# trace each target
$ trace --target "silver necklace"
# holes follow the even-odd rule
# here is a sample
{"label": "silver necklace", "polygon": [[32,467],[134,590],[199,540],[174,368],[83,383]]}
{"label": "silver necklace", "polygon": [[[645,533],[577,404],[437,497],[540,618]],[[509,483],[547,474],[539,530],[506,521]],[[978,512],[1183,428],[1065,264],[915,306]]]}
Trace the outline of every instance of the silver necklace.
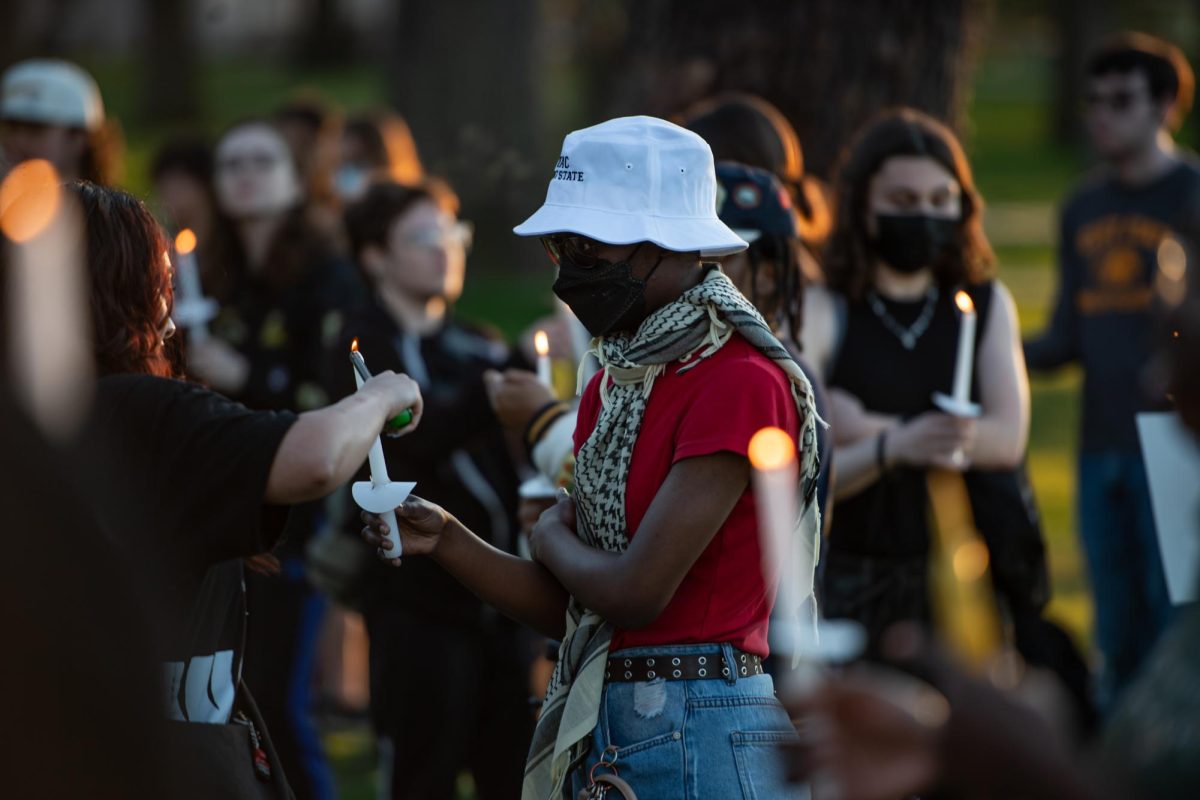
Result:
{"label": "silver necklace", "polygon": [[906,327],[897,322],[887,309],[883,301],[874,289],[869,289],[866,298],[871,309],[887,330],[897,337],[905,348],[910,351],[914,349],[920,337],[925,333],[932,321],[939,293],[936,284],[930,284],[925,296],[925,302],[921,312],[912,324]]}

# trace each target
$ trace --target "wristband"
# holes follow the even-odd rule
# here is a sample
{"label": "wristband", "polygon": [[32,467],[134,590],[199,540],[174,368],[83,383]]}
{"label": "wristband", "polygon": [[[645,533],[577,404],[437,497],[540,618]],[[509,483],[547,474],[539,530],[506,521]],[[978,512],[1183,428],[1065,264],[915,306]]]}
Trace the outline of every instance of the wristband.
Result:
{"label": "wristband", "polygon": [[570,407],[564,402],[555,400],[549,402],[539,409],[531,418],[525,428],[523,439],[527,451],[532,459],[531,451],[551,424],[568,412]]}

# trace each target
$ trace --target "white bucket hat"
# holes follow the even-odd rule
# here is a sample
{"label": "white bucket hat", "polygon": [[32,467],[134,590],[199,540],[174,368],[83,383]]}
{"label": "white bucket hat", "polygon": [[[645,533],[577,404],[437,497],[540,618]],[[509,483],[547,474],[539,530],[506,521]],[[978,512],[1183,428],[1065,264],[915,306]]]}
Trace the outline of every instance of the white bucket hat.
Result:
{"label": "white bucket hat", "polygon": [[18,63],[6,70],[0,83],[0,118],[82,129],[90,131],[97,129],[104,121],[104,110],[99,87],[88,73],[73,63],[54,59],[33,59]]}
{"label": "white bucket hat", "polygon": [[565,232],[580,235],[609,244],[651,243],[674,252],[698,252],[705,257],[719,257],[744,250],[749,245],[718,219],[716,208],[717,186],[711,149],[701,137],[681,127],[654,117],[639,116],[614,119],[567,135],[542,207],[513,231],[520,236],[543,236]]}

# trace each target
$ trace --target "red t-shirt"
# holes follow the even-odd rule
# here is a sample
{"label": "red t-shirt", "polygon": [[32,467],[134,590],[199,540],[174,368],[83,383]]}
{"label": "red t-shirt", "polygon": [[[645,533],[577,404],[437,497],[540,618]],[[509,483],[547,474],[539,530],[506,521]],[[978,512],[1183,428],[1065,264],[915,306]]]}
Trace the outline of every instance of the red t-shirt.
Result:
{"label": "red t-shirt", "polygon": [[[797,436],[800,422],[788,379],[781,369],[736,333],[722,349],[684,374],[679,374],[679,364],[672,364],[654,384],[631,459],[626,488],[626,518],[631,541],[672,466],[679,460],[727,451],[746,456],[750,438],[761,428],[774,425]],[[655,645],[726,642],[752,653],[768,655],[768,624],[776,586],[764,580],[754,491],[748,486],[728,517],[685,577],[671,600],[653,624],[634,631],[616,630],[610,649]],[[593,430],[600,412],[599,383],[602,372],[591,380],[581,399],[575,436],[576,453]]]}

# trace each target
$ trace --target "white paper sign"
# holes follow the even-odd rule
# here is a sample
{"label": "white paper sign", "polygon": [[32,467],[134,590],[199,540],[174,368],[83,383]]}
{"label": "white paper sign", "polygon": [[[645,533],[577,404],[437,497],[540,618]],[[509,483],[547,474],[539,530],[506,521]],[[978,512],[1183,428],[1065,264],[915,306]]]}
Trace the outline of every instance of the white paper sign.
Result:
{"label": "white paper sign", "polygon": [[1193,435],[1184,427],[1174,412],[1158,412],[1137,414],[1137,424],[1148,477],[1153,511],[1168,590],[1172,603],[1177,605],[1199,599],[1197,589],[1200,582],[1200,450]]}

